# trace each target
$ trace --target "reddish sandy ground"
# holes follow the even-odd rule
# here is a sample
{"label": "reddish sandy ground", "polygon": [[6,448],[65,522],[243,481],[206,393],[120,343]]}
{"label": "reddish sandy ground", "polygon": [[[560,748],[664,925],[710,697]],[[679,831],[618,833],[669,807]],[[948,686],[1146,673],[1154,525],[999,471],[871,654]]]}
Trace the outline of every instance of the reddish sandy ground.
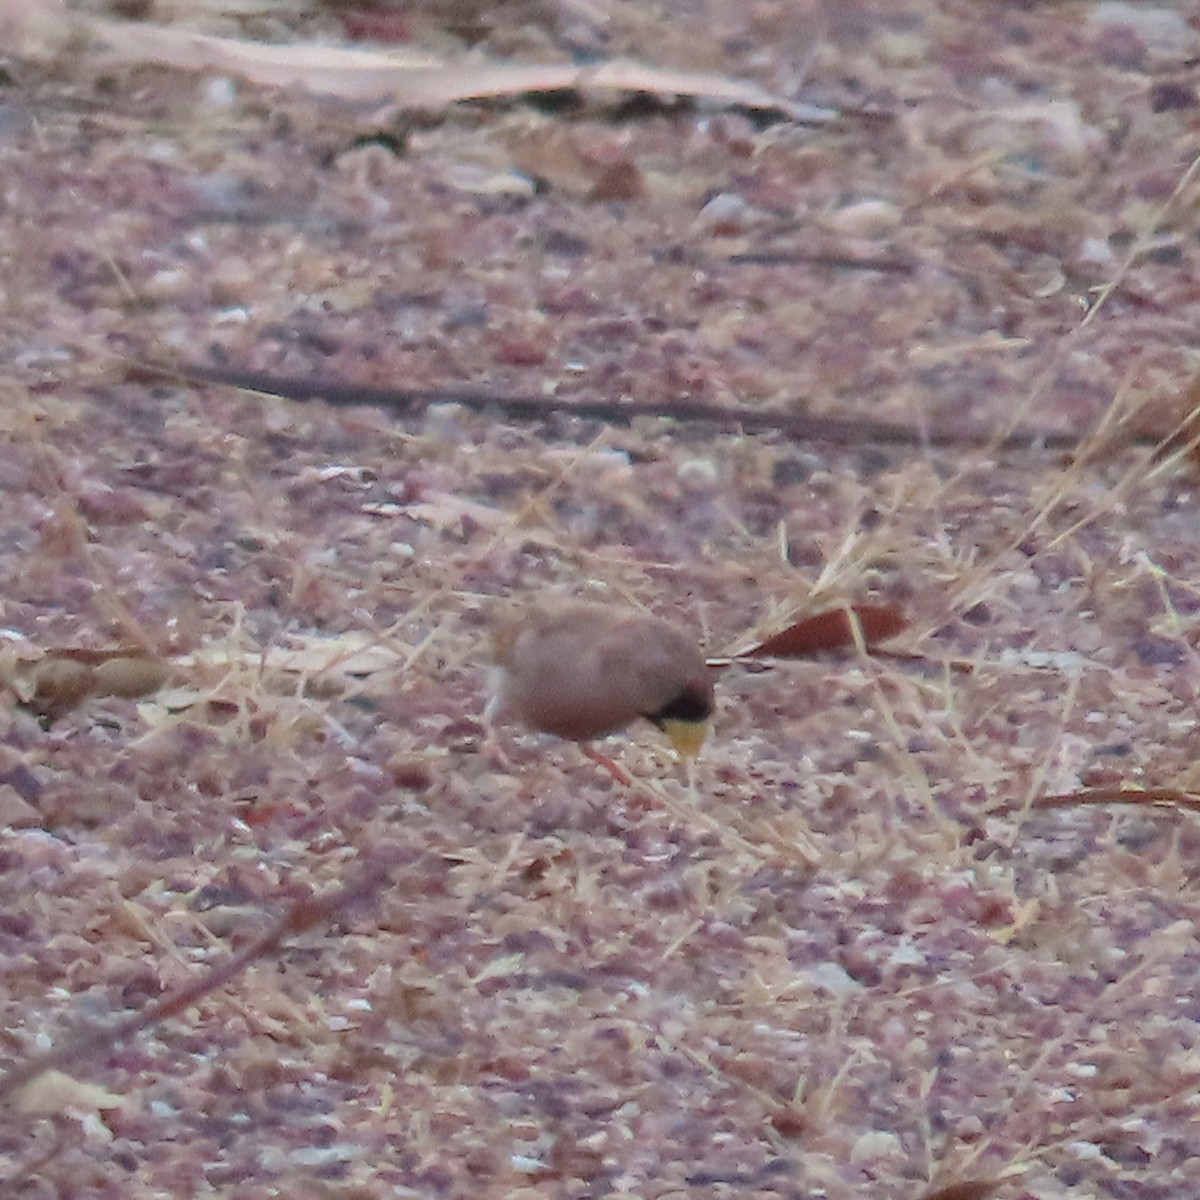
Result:
{"label": "reddish sandy ground", "polygon": [[[1087,787],[1194,787],[1200,536],[1195,464],[1134,441],[1171,432],[1170,400],[1188,387],[1200,314],[1195,184],[1200,5],[884,0],[547,0],[390,13],[338,6],[225,19],[215,6],[125,5],[216,34],[298,41],[376,34],[444,54],[549,61],[596,53],[723,72],[842,111],[822,128],[711,105],[502,101],[408,115],[206,75],[102,61],[84,47],[9,59],[0,89],[4,392],[0,464],[6,726],[0,765],[0,1064],[5,1070],[192,981],[267,929],[291,901],[380,870],[384,881],[183,1014],[6,1098],[0,1153],[5,1196],[156,1196],[905,1199],[963,1180],[944,1200],[1175,1200],[1200,1193],[1197,818],[1182,805],[1040,804]],[[728,675],[693,793],[649,726],[610,748],[642,783],[621,789],[569,744],[518,735],[507,772],[479,754],[486,625],[495,600],[553,589],[638,603],[694,629],[714,652],[803,611],[870,597],[904,605],[916,665],[855,655]],[[135,364],[176,357],[383,386],[467,386],[574,401],[682,402],[899,423],[915,444],[831,443],[658,417],[621,425],[560,415],[529,422],[443,404],[412,417],[151,378]],[[27,666],[50,650],[138,645],[170,664],[168,687],[142,699],[94,697],[44,722],[29,710]],[[921,435],[1021,427],[1084,438],[1083,450],[932,446]]]}

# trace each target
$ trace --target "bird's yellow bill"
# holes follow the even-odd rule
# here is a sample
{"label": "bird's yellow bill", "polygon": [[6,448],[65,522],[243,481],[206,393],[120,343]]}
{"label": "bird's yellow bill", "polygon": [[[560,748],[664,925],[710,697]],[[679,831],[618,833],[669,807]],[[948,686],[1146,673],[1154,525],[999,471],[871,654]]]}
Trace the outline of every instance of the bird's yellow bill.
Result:
{"label": "bird's yellow bill", "polygon": [[667,719],[662,722],[661,727],[678,754],[685,759],[695,758],[699,754],[707,735],[709,726],[707,721],[693,722]]}

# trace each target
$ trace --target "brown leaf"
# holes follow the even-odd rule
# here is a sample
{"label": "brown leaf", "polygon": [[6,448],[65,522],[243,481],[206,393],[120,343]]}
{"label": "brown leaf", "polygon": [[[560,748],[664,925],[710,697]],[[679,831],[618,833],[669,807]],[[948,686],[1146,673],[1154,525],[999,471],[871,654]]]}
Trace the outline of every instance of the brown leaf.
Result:
{"label": "brown leaf", "polygon": [[163,660],[143,655],[133,655],[121,654],[98,664],[94,669],[97,694],[129,698],[138,698],[157,692],[167,680],[169,673],[167,665]]}
{"label": "brown leaf", "polygon": [[850,613],[857,619],[865,644],[871,646],[895,636],[907,628],[907,622],[897,606],[882,604],[851,605],[848,609],[829,610],[802,619],[747,650],[737,653],[736,658],[787,658],[806,657],[822,651],[853,645],[855,641]]}
{"label": "brown leaf", "polygon": [[32,672],[33,693],[27,703],[30,708],[43,715],[61,715],[80,704],[93,691],[93,670],[90,665],[69,659],[48,657],[37,663]]}
{"label": "brown leaf", "polygon": [[20,698],[32,710],[44,716],[58,717],[76,707],[91,695],[136,698],[156,692],[167,680],[169,672],[166,662],[141,650],[119,649],[61,648],[49,651],[28,667],[27,679],[31,687],[22,693],[20,683],[14,686]]}
{"label": "brown leaf", "polygon": [[1143,437],[1149,436],[1159,441],[1154,457],[1156,461],[1160,461],[1179,451],[1184,451],[1195,465],[1200,459],[1200,447],[1196,446],[1200,433],[1200,375],[1192,379],[1182,394],[1174,396],[1159,396],[1144,405],[1137,415],[1135,432]]}
{"label": "brown leaf", "polygon": [[1001,1181],[994,1179],[980,1180],[963,1181],[943,1186],[922,1194],[919,1200],[985,1200],[994,1195]]}

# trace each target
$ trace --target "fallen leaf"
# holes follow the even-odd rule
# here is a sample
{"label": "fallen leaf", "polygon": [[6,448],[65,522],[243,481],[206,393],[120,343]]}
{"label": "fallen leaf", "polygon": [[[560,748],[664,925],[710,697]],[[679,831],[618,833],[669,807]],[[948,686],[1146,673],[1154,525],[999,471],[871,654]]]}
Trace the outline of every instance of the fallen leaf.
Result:
{"label": "fallen leaf", "polygon": [[36,5],[0,0],[0,24],[9,51],[43,57],[69,45],[87,45],[108,63],[138,63],[223,73],[266,87],[302,87],[312,92],[354,100],[394,103],[402,107],[439,108],[462,101],[550,91],[631,92],[700,99],[758,111],[775,111],[796,122],[825,125],[838,116],[831,110],[792,101],[754,83],[716,73],[658,68],[631,61],[615,60],[596,64],[495,62],[479,58],[446,61],[409,51],[367,49],[310,43],[279,45],[192,33],[183,29],[131,21],[107,20],[69,11],[59,3]]}
{"label": "fallen leaf", "polygon": [[994,1179],[989,1180],[980,1180],[964,1181],[940,1187],[922,1194],[919,1200],[985,1200],[994,1195],[1001,1181]]}
{"label": "fallen leaf", "polygon": [[733,659],[807,657],[819,652],[854,645],[855,635],[851,615],[856,619],[864,642],[869,647],[895,636],[907,628],[907,621],[895,605],[865,604],[830,610],[803,618],[759,643],[734,655]]}
{"label": "fallen leaf", "polygon": [[1187,456],[1195,466],[1200,459],[1200,374],[1192,379],[1181,394],[1174,396],[1156,396],[1142,407],[1136,417],[1135,432],[1143,437],[1150,437],[1158,440],[1154,455],[1157,462],[1179,452]]}
{"label": "fallen leaf", "polygon": [[154,693],[168,680],[169,668],[165,661],[140,649],[117,648],[109,649],[75,648],[67,647],[45,651],[34,661],[25,664],[3,680],[22,704],[43,716],[58,717],[71,710],[91,696],[110,696],[138,698]]}
{"label": "fallen leaf", "polygon": [[15,1099],[15,1107],[23,1113],[53,1115],[65,1112],[84,1113],[116,1108],[123,1104],[123,1098],[98,1085],[81,1082],[59,1070],[51,1069],[40,1074],[21,1087]]}

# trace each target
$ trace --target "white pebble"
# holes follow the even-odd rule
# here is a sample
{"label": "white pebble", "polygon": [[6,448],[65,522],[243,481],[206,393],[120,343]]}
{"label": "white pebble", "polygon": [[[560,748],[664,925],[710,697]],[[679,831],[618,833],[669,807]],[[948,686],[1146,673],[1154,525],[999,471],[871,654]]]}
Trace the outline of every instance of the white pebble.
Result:
{"label": "white pebble", "polygon": [[893,232],[900,224],[903,218],[902,210],[896,205],[883,199],[864,199],[825,215],[823,223],[830,229],[844,236],[869,239],[884,237]]}
{"label": "white pebble", "polygon": [[232,106],[237,97],[237,88],[235,82],[228,77],[220,76],[208,80],[203,91],[203,101],[210,106],[226,108]]}

